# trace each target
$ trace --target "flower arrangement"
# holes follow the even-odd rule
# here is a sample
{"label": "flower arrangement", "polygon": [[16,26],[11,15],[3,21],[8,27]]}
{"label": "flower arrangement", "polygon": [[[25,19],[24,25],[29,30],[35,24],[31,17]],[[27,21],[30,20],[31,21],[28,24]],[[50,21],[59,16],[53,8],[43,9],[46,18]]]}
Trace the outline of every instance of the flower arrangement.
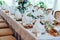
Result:
{"label": "flower arrangement", "polygon": [[24,12],[26,8],[24,6],[27,2],[27,0],[22,0],[24,1],[20,0],[19,0],[18,5],[19,5],[18,8],[21,13],[25,13]]}

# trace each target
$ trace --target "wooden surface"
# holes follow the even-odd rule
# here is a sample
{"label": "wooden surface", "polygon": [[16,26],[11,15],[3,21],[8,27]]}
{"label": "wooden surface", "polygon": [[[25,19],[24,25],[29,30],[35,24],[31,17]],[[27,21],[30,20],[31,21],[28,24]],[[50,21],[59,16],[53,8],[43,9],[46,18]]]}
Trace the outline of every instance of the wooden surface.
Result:
{"label": "wooden surface", "polygon": [[7,28],[8,27],[7,23],[0,23],[0,28]]}
{"label": "wooden surface", "polygon": [[3,28],[5,29],[0,29],[0,38],[2,36],[13,35],[13,33],[11,29],[9,28]]}
{"label": "wooden surface", "polygon": [[0,40],[17,40],[12,36],[3,36],[5,37],[0,37]]}
{"label": "wooden surface", "polygon": [[21,34],[21,38],[24,40],[36,40],[36,38],[29,32],[20,24],[12,18],[4,13],[0,11],[0,14],[3,18],[4,16],[4,19],[8,22],[11,27],[12,25],[12,27],[20,36]]}

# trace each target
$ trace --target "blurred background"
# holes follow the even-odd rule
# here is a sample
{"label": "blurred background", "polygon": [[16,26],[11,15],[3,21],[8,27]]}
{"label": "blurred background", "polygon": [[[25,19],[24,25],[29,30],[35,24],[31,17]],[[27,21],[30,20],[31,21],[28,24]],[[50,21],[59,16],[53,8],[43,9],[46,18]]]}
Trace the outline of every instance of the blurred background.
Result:
{"label": "blurred background", "polygon": [[[48,8],[53,8],[55,10],[60,10],[59,6],[60,8],[60,0],[28,0],[32,5],[36,5],[40,3],[38,2],[43,2],[46,6]],[[19,0],[0,0],[0,6],[2,2],[2,5],[14,6],[18,6],[18,4]]]}

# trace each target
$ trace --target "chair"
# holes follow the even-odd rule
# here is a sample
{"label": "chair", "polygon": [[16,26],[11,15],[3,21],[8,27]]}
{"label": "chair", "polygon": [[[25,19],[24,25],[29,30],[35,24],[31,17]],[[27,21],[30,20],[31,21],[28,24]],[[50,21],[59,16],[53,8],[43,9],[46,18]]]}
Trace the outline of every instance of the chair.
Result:
{"label": "chair", "polygon": [[16,38],[12,36],[2,36],[4,37],[0,37],[0,40],[16,40]]}
{"label": "chair", "polygon": [[54,11],[51,9],[47,9],[46,12],[48,13],[52,12],[52,16]]}
{"label": "chair", "polygon": [[9,28],[3,28],[5,29],[0,29],[0,37],[3,36],[13,35],[13,31]]}
{"label": "chair", "polygon": [[5,22],[5,21],[6,20],[0,19],[0,23]]}
{"label": "chair", "polygon": [[8,27],[7,23],[0,23],[0,28],[8,28]]}
{"label": "chair", "polygon": [[0,15],[0,20],[2,18]]}
{"label": "chair", "polygon": [[60,11],[56,11],[54,15],[54,17],[58,20],[60,20]]}

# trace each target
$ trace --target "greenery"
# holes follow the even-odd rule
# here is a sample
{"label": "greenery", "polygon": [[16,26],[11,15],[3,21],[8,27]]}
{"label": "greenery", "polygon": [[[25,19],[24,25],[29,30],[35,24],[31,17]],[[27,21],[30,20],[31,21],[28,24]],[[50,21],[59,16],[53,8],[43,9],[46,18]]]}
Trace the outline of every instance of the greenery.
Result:
{"label": "greenery", "polygon": [[0,0],[0,5],[2,5],[2,2]]}
{"label": "greenery", "polygon": [[35,19],[37,19],[37,17],[36,17],[30,13],[29,13],[26,15]]}
{"label": "greenery", "polygon": [[26,7],[27,7],[31,4],[28,0],[27,3],[23,6]]}
{"label": "greenery", "polygon": [[28,13],[27,16],[31,17],[32,16],[31,13]]}
{"label": "greenery", "polygon": [[53,29],[55,27],[47,21],[46,20],[45,24],[47,28],[49,28]]}
{"label": "greenery", "polygon": [[26,7],[24,6],[27,2],[27,0],[26,0],[22,2],[18,1],[18,6],[19,4],[18,8],[21,13],[25,13],[24,12],[26,9]]}
{"label": "greenery", "polygon": [[39,4],[36,4],[40,7],[44,7],[46,10],[47,6],[44,2],[39,2]]}
{"label": "greenery", "polygon": [[4,5],[5,3],[5,2],[0,0],[0,5]]}

